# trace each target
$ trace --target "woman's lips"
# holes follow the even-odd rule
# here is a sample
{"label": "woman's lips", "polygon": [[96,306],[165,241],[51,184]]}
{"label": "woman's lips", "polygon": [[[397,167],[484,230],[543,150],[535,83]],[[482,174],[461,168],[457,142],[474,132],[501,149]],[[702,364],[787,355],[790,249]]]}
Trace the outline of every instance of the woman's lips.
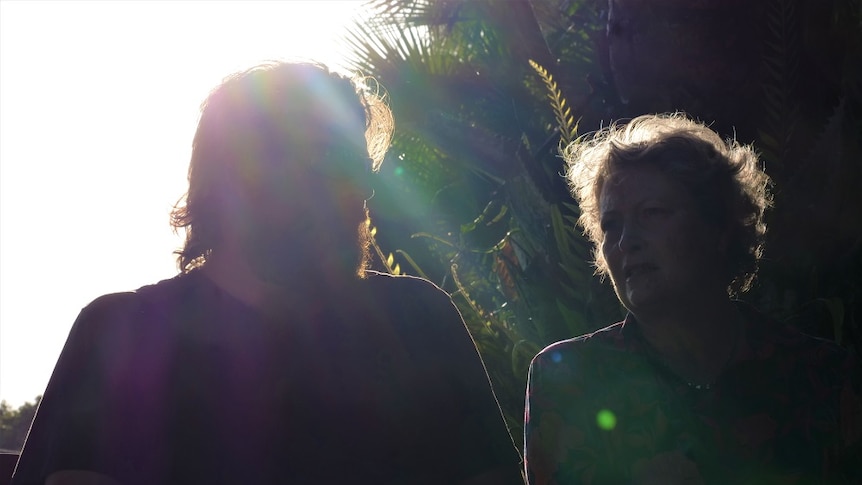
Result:
{"label": "woman's lips", "polygon": [[657,267],[650,263],[639,263],[635,264],[629,265],[624,268],[624,274],[626,279],[643,275],[651,272],[657,269]]}

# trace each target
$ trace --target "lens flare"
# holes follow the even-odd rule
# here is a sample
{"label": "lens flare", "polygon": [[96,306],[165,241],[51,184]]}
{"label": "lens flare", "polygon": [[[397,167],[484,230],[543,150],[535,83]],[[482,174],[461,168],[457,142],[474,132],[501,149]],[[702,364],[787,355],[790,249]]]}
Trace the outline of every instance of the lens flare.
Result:
{"label": "lens flare", "polygon": [[612,411],[605,409],[601,409],[597,414],[596,420],[598,427],[606,431],[610,431],[614,429],[617,421],[616,417]]}

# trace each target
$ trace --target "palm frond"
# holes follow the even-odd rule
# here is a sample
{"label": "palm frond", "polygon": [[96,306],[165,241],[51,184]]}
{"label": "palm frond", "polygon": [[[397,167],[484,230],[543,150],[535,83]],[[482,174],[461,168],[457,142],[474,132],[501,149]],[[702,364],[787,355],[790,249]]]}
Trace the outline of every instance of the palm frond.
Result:
{"label": "palm frond", "polygon": [[552,75],[535,61],[532,59],[528,61],[530,65],[537,73],[544,83],[548,92],[547,97],[549,100],[558,124],[561,139],[561,143],[567,145],[571,143],[577,138],[578,124],[571,113],[571,109],[567,106],[567,102]]}

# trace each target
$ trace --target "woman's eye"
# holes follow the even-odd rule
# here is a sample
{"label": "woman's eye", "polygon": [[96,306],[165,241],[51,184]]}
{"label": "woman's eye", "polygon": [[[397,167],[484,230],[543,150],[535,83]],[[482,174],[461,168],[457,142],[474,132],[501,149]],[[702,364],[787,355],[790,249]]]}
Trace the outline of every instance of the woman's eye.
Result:
{"label": "woman's eye", "polygon": [[600,228],[604,234],[612,231],[618,228],[619,224],[617,220],[605,220],[600,222]]}
{"label": "woman's eye", "polygon": [[643,214],[648,217],[658,216],[665,215],[669,213],[669,209],[662,207],[648,207],[644,209]]}

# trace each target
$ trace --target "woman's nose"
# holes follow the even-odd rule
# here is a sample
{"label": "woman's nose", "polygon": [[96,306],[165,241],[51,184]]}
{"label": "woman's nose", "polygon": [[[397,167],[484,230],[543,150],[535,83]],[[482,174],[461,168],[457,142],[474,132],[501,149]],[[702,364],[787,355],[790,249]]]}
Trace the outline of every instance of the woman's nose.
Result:
{"label": "woman's nose", "polygon": [[629,252],[636,251],[642,248],[644,243],[642,229],[636,221],[629,221],[624,223],[618,243],[619,249],[624,252]]}

